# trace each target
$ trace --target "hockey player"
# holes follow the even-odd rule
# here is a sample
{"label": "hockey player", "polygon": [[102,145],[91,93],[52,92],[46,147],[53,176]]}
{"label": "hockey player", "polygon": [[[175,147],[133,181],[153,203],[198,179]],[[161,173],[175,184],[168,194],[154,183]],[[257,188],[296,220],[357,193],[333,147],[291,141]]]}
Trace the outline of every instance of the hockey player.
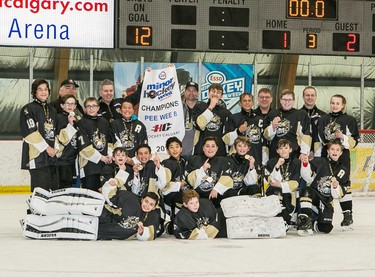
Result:
{"label": "hockey player", "polygon": [[111,163],[112,159],[111,157],[112,153],[112,143],[113,139],[109,123],[106,119],[98,115],[99,107],[99,103],[97,99],[93,97],[90,97],[85,100],[84,105],[86,113],[82,119],[77,122],[77,125],[81,133],[79,141],[79,157],[80,175],[83,188],[87,188],[96,191],[100,188],[100,171],[105,164]]}
{"label": "hockey player", "polygon": [[211,201],[207,199],[200,199],[198,193],[194,190],[190,189],[183,192],[183,206],[176,216],[173,222],[174,224],[174,233],[177,239],[183,239],[200,240],[202,239],[215,238],[218,233],[220,229],[220,224],[218,220],[217,212]]}
{"label": "hockey player", "polygon": [[152,156],[151,151],[151,147],[147,144],[140,144],[136,149],[136,161],[133,166],[134,174],[134,179],[131,183],[131,189],[133,193],[141,197],[145,195],[148,191],[154,192],[160,196],[160,190],[164,188],[165,184],[170,180],[170,176],[167,176],[167,171],[164,166],[160,164],[160,159],[156,153],[153,160],[151,160]]}
{"label": "hockey player", "polygon": [[231,174],[233,181],[233,188],[228,190],[228,192],[231,196],[240,195],[255,195],[260,196],[261,190],[257,183],[257,174],[255,166],[256,162],[254,158],[248,154],[250,149],[250,142],[248,138],[243,136],[240,136],[235,139],[234,143],[235,153],[227,157],[231,170]]}
{"label": "hockey player", "polygon": [[300,201],[301,205],[301,210],[298,219],[297,229],[299,234],[303,236],[312,235],[312,230],[324,233],[328,233],[333,229],[332,221],[334,209],[333,204],[333,199],[343,197],[350,187],[349,172],[347,168],[340,163],[339,159],[343,152],[343,147],[341,141],[330,141],[327,145],[328,158],[315,158],[310,161],[306,155],[302,155],[301,176],[310,186],[306,187],[302,192]]}
{"label": "hockey player", "polygon": [[47,190],[54,190],[58,188],[58,170],[56,164],[56,155],[58,152],[57,145],[55,145],[56,129],[56,110],[47,104],[47,99],[50,93],[49,83],[43,79],[37,79],[32,83],[31,90],[31,94],[34,100],[30,103],[25,105],[21,110],[20,115],[20,131],[23,138],[22,159],[21,168],[29,170],[31,178],[31,192],[37,187],[41,187]]}
{"label": "hockey player", "polygon": [[[139,240],[153,240],[162,234],[159,229],[160,223],[160,209],[156,209],[159,198],[154,192],[147,192],[141,199],[123,187],[119,188],[107,182],[103,188],[103,192],[108,194],[103,196],[105,199],[109,199],[110,203],[104,205],[103,211],[99,219],[98,240],[127,239],[135,236]],[[111,188],[104,188],[109,186]]]}
{"label": "hockey player", "polygon": [[201,102],[196,104],[195,108],[193,109],[193,113],[194,125],[197,131],[194,143],[195,145],[194,151],[194,155],[202,154],[204,139],[209,136],[214,136],[220,138],[217,143],[218,147],[217,154],[219,156],[226,156],[227,152],[225,144],[221,138],[224,132],[224,128],[227,120],[231,113],[229,110],[223,107],[219,104],[223,96],[223,87],[219,84],[211,84],[209,88],[208,97],[208,103]]}
{"label": "hockey player", "polygon": [[[327,143],[336,139],[340,140],[344,148],[343,152],[340,158],[340,163],[346,167],[350,171],[350,153],[349,149],[353,148],[357,145],[359,137],[357,122],[355,118],[345,113],[346,101],[345,97],[339,94],[331,96],[330,104],[331,112],[321,117],[318,121],[318,134],[321,145],[317,145],[315,156],[327,157],[327,148],[325,147]],[[350,187],[346,192],[343,198],[340,199],[340,204],[344,217],[341,223],[343,230],[348,230],[352,229],[351,225],[353,224],[352,209],[352,196]]]}
{"label": "hockey player", "polygon": [[[265,164],[268,159],[268,148],[264,145],[263,140],[263,118],[260,116],[255,114],[252,109],[253,105],[253,95],[248,93],[244,93],[240,95],[240,100],[241,112],[234,114],[230,115],[225,128],[227,132],[222,138],[226,145],[233,146],[235,139],[240,136],[244,136],[248,138],[252,146],[249,150],[249,155],[255,158],[256,165],[261,164]],[[230,154],[234,153],[234,147],[231,148]]]}
{"label": "hockey player", "polygon": [[147,144],[148,140],[147,135],[147,131],[145,125],[140,121],[137,118],[134,114],[134,108],[132,103],[128,100],[124,100],[124,101],[121,105],[121,112],[122,118],[113,120],[111,124],[112,130],[115,136],[116,142],[114,146],[116,147],[120,146],[125,147],[128,153],[128,157],[129,157],[127,162],[131,165],[133,165],[132,159],[135,155],[135,150],[139,144]]}
{"label": "hockey player", "polygon": [[266,195],[270,195],[277,194],[284,208],[279,215],[283,217],[286,223],[289,224],[292,217],[295,211],[297,194],[300,178],[300,160],[292,157],[292,151],[293,153],[292,145],[287,139],[280,139],[277,144],[277,150],[276,150],[280,157],[271,159],[267,162],[266,169],[266,175],[269,175],[268,180],[269,185],[266,191]]}
{"label": "hockey player", "polygon": [[292,156],[298,158],[301,153],[308,154],[310,151],[311,141],[310,124],[310,120],[307,113],[303,110],[298,110],[293,107],[295,99],[295,95],[294,92],[287,89],[283,89],[280,96],[281,109],[273,110],[266,116],[264,126],[265,126],[264,137],[270,142],[269,151],[271,159],[277,157],[276,150],[278,141],[281,139],[286,139],[290,141],[292,149]]}
{"label": "hockey player", "polygon": [[227,190],[233,187],[233,180],[231,177],[230,167],[226,157],[219,156],[217,155],[218,149],[218,144],[215,137],[206,137],[203,142],[203,154],[192,156],[189,160],[186,167],[188,183],[195,189],[202,198],[208,198],[214,203],[215,207],[219,208],[221,199],[225,198]]}
{"label": "hockey player", "polygon": [[75,125],[75,121],[77,120],[75,116],[75,112],[77,100],[73,94],[67,94],[60,98],[60,104],[62,111],[62,113],[57,114],[57,123],[56,130],[58,135],[59,147],[58,159],[59,181],[59,188],[67,188],[72,187],[72,185],[76,183],[76,164],[78,152],[77,145],[77,129]]}
{"label": "hockey player", "polygon": [[[190,188],[190,187],[186,180],[185,172],[186,160],[181,156],[183,150],[182,146],[182,142],[176,137],[171,137],[167,139],[166,145],[167,153],[171,156],[161,162],[168,172],[167,176],[168,175],[172,177],[170,177],[170,182],[167,183],[162,190],[163,197],[165,208],[167,212],[170,216],[173,221],[176,211],[182,207],[182,192]],[[173,230],[170,229],[168,232],[172,234]],[[172,228],[174,226],[168,225]]]}
{"label": "hockey player", "polygon": [[100,177],[101,187],[103,187],[107,181],[113,186],[121,187],[124,186],[127,190],[131,191],[129,184],[128,184],[130,180],[133,180],[133,175],[134,175],[132,167],[126,164],[127,158],[128,158],[126,149],[123,147],[117,147],[113,150],[112,161],[114,161],[110,164],[106,164],[101,170]]}

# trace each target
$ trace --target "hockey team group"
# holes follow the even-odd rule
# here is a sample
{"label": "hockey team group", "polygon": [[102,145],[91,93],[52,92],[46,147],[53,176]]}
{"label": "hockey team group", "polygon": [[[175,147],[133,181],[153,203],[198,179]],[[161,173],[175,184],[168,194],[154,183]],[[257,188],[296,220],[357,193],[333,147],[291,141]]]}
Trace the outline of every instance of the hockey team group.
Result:
{"label": "hockey team group", "polygon": [[300,236],[308,236],[314,233],[329,233],[333,229],[334,199],[338,199],[343,217],[341,224],[342,230],[351,230],[353,222],[352,199],[350,184],[350,149],[356,146],[359,137],[356,119],[345,112],[346,98],[338,93],[330,98],[330,111],[324,112],[316,107],[317,91],[311,85],[302,91],[304,105],[300,110],[294,107],[295,93],[287,88],[279,93],[279,108],[271,109],[273,94],[269,88],[261,88],[257,94],[258,106],[255,110],[253,94],[244,92],[239,98],[240,112],[231,114],[223,100],[223,87],[219,84],[210,84],[207,102],[199,101],[199,85],[192,81],[187,83],[182,97],[184,113],[181,123],[185,125],[185,135],[182,141],[176,137],[169,137],[166,141],[167,158],[151,152],[145,125],[136,117],[142,84],[131,94],[115,99],[113,81],[105,80],[99,86],[100,99],[89,97],[80,105],[76,97],[79,85],[72,79],[62,81],[58,99],[48,103],[50,92],[49,83],[43,79],[35,79],[31,91],[33,101],[22,108],[20,116],[20,128],[23,139],[22,168],[30,171],[32,196],[28,200],[28,213],[22,223],[24,236],[36,239],[121,240],[126,239],[152,240],[166,233],[180,239],[203,239],[219,237],[242,238],[281,237],[295,228]]}

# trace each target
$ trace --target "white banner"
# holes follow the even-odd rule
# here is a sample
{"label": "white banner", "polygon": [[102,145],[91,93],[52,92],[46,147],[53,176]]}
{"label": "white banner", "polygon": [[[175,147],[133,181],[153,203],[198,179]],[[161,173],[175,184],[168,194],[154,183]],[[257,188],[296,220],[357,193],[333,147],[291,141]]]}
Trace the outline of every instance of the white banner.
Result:
{"label": "white banner", "polygon": [[62,0],[58,1],[46,0],[0,0],[0,44],[11,46],[71,47],[94,48],[114,48],[114,28],[115,0],[88,0],[84,1],[72,0]]}
{"label": "white banner", "polygon": [[185,128],[182,103],[177,78],[176,68],[173,66],[166,68],[148,71],[146,71],[142,88],[139,110],[138,117],[145,125],[148,133],[149,143],[153,153],[165,153],[166,149],[165,145],[166,141],[169,137],[176,136],[182,141],[185,134]]}

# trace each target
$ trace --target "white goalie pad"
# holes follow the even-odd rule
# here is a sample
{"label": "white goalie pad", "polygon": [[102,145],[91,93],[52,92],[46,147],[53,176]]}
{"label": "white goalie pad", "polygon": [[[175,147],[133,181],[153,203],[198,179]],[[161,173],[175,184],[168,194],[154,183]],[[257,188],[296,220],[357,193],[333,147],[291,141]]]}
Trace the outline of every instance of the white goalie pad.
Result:
{"label": "white goalie pad", "polygon": [[82,215],[57,215],[41,216],[29,214],[24,221],[23,230],[23,235],[26,237],[36,239],[58,239],[81,240],[96,240],[97,238],[99,218],[98,217]]}
{"label": "white goalie pad", "polygon": [[282,217],[271,217],[267,218],[263,217],[235,217],[226,219],[227,231],[227,237],[232,239],[241,238],[274,238],[285,237],[286,235],[287,226],[284,221]]}
{"label": "white goalie pad", "polygon": [[103,206],[105,201],[103,195],[97,192],[91,190],[78,188],[68,188],[49,192],[41,188],[37,187],[28,201],[27,201],[32,213],[43,215],[55,215],[74,214],[79,215],[83,214],[88,215],[99,216],[102,212]]}
{"label": "white goalie pad", "polygon": [[267,196],[258,198],[251,197],[247,195],[240,195],[242,196],[237,196],[226,198],[221,201],[221,205],[225,218],[238,217],[250,216],[261,217],[274,217],[282,211],[282,206],[279,199],[276,195]]}

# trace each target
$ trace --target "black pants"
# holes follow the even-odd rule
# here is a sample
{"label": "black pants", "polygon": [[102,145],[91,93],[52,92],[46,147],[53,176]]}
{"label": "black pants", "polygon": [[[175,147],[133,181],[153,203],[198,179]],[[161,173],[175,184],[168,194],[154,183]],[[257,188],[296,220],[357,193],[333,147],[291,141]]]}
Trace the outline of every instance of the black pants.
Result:
{"label": "black pants", "polygon": [[65,188],[69,188],[74,186],[72,185],[76,183],[76,173],[75,164],[71,164],[69,165],[61,165],[58,167],[59,175],[59,187],[60,189]]}
{"label": "black pants", "polygon": [[92,175],[88,175],[81,179],[82,187],[83,188],[89,189],[94,191],[98,191],[101,186],[100,183],[100,174],[94,174]]}
{"label": "black pants", "polygon": [[58,170],[56,166],[54,165],[44,167],[35,169],[31,169],[29,170],[31,178],[31,189],[32,193],[33,191],[36,187],[40,187],[48,191],[51,190],[57,190],[58,188],[58,184],[59,180],[58,175]]}

